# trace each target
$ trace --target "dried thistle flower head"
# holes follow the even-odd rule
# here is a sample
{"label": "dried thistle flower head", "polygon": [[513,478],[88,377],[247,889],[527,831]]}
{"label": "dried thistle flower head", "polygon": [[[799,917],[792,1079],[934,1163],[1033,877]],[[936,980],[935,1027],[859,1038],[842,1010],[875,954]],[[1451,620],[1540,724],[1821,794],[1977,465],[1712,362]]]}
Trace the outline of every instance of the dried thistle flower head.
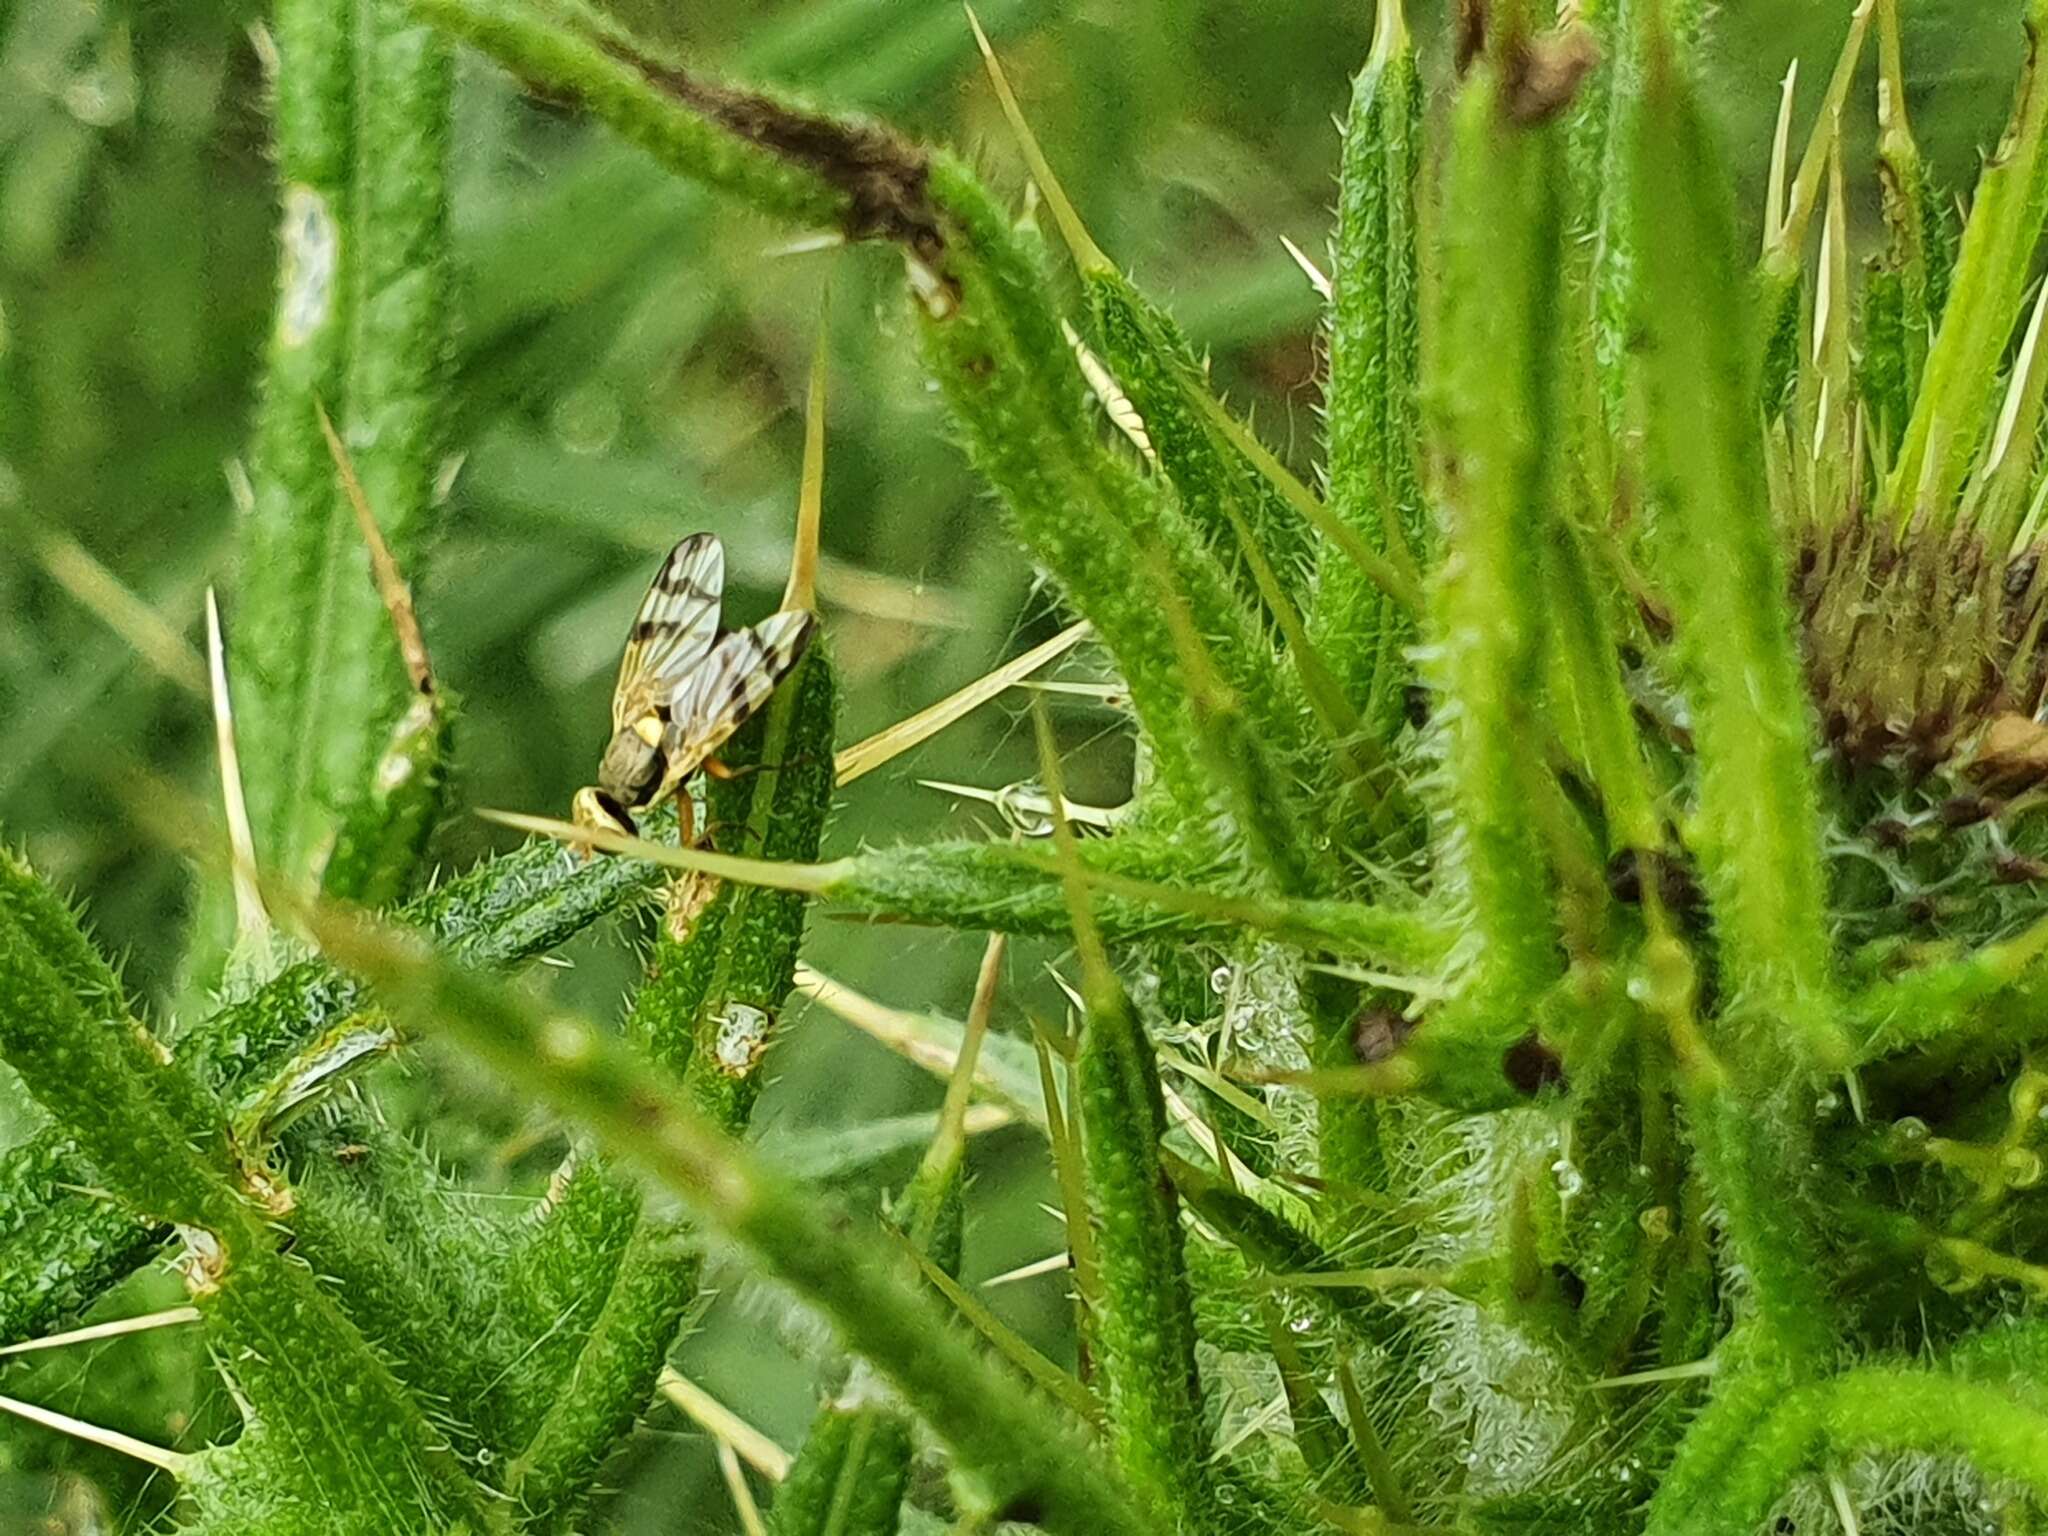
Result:
{"label": "dried thistle flower head", "polygon": [[1825,741],[1851,774],[1881,766],[1915,783],[1935,774],[1956,793],[1971,792],[1992,809],[2048,782],[2048,730],[2037,718],[2048,695],[2048,660],[2041,643],[2048,584],[2043,581],[2039,546],[1995,552],[1971,533],[1915,529],[1898,538],[1863,518],[1850,516],[1801,552],[1794,593],[1803,622],[1807,669]]}

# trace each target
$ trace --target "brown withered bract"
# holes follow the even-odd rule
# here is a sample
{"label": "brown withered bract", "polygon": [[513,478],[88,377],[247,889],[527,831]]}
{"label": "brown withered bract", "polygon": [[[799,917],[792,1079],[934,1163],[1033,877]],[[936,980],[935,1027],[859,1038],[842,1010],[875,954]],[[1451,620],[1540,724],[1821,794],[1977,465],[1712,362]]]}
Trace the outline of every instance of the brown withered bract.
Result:
{"label": "brown withered bract", "polygon": [[1846,517],[1807,548],[1794,575],[1809,681],[1827,743],[1849,770],[1885,765],[1913,779],[1940,771],[1972,793],[1998,802],[2048,782],[2048,731],[2034,719],[2048,700],[2048,657],[2040,644],[2047,596],[2034,550],[2009,560],[1995,557],[1976,536],[1915,529],[1900,538],[1860,517]]}

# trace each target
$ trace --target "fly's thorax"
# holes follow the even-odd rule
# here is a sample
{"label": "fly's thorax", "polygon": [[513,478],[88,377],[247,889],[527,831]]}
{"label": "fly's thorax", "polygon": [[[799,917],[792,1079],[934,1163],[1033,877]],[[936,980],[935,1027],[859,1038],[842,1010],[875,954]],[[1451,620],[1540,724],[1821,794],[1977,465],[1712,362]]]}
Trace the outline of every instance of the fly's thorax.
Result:
{"label": "fly's thorax", "polygon": [[598,771],[599,784],[608,793],[629,807],[645,804],[662,782],[667,757],[658,742],[652,744],[632,725],[617,730],[605,749]]}

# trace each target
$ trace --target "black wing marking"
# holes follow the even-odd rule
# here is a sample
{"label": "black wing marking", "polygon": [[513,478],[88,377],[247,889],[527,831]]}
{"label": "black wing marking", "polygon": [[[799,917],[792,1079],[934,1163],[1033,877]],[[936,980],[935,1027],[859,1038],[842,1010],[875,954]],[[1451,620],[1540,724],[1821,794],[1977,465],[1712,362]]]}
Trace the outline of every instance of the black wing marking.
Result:
{"label": "black wing marking", "polygon": [[717,637],[724,576],[722,544],[713,534],[701,533],[682,540],[672,549],[645,595],[628,638],[613,698],[614,729],[624,729],[654,712],[669,709],[689,687],[697,667],[709,656]]}
{"label": "black wing marking", "polygon": [[663,746],[668,758],[668,775],[675,780],[693,771],[771,696],[776,686],[800,658],[814,631],[815,615],[801,610],[784,610],[720,640],[698,668],[687,690],[675,700]]}

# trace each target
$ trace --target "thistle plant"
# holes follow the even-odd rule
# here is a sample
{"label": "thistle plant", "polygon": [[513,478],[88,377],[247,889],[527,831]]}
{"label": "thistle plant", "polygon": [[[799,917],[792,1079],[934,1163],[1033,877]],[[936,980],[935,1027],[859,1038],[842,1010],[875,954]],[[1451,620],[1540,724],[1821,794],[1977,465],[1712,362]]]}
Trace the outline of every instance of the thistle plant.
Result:
{"label": "thistle plant", "polygon": [[[2029,0],[2012,117],[1958,216],[1915,148],[1895,0],[1863,0],[1800,150],[1790,81],[1754,255],[1693,74],[1698,19],[1671,0],[1466,6],[1434,101],[1400,0],[1384,0],[1348,109],[1327,277],[1321,474],[1303,480],[1217,392],[1184,330],[1086,229],[988,40],[968,17],[1036,196],[886,125],[720,76],[574,0],[281,0],[275,31],[282,262],[235,587],[211,658],[229,830],[192,943],[185,1027],[152,1029],[75,913],[21,857],[0,861],[0,1048],[48,1119],[0,1159],[0,1336],[47,1343],[159,1252],[171,1256],[235,1415],[201,1450],[122,1445],[175,1477],[177,1529],[275,1532],[600,1530],[606,1467],[662,1392],[718,1438],[739,1529],[791,1535],[1039,1528],[1058,1533],[2032,1531],[2048,1507],[2048,1225],[2040,1201],[2048,768],[2043,313],[2028,283],[2048,203],[2048,2]],[[463,679],[440,677],[406,583],[432,561],[436,469],[451,437],[442,166],[453,49],[478,50],[555,106],[595,117],[683,182],[902,272],[904,312],[960,444],[1076,627],[931,715],[849,748],[836,720],[841,653],[828,632],[731,746],[691,816],[629,837],[509,812],[527,844],[437,882],[424,838],[465,805],[446,742]],[[1058,733],[1038,714],[1039,779],[1002,800],[1015,835],[843,851],[832,836],[833,790],[1078,642],[1101,652],[1138,748],[1130,802],[1111,816],[1067,797]],[[948,1083],[922,1162],[878,1211],[823,1188],[815,1153],[747,1130],[793,992],[866,1022]],[[1048,1359],[963,1284],[970,1132],[1014,1121],[1041,1137],[1061,1203],[1076,1368]],[[668,1368],[724,1250],[812,1313],[819,1412],[789,1458]],[[439,1038],[569,1129],[574,1144],[544,1193],[491,1216],[386,1111],[403,1061]],[[898,1016],[799,963],[811,908],[991,936],[964,1017]],[[640,976],[616,1029],[503,975],[622,907],[641,918]],[[1004,1002],[1006,941],[1054,940],[1072,1010],[1024,1024]],[[786,606],[813,607],[827,408],[820,357]],[[1877,56],[1877,165],[1851,164],[1842,130],[1865,51]],[[1875,173],[1885,228],[1867,257],[1852,249],[1851,190]],[[92,1434],[47,1406],[0,1406]]]}

